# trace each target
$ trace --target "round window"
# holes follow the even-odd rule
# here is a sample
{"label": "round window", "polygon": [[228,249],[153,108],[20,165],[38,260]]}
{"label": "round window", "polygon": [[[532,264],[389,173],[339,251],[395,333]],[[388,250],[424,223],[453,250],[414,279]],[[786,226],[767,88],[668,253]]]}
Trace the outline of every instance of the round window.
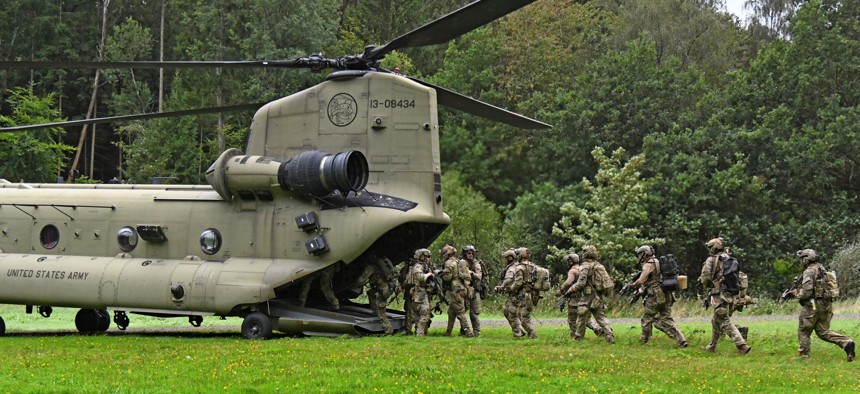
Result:
{"label": "round window", "polygon": [[40,241],[42,246],[47,249],[51,249],[55,248],[58,244],[60,235],[58,230],[56,226],[52,225],[48,225],[43,227],[40,233]]}
{"label": "round window", "polygon": [[135,229],[131,227],[127,226],[120,229],[117,233],[117,239],[120,249],[125,252],[130,252],[135,249],[138,243],[138,235]]}
{"label": "round window", "polygon": [[217,253],[220,249],[222,242],[222,238],[220,233],[218,230],[210,228],[203,231],[200,237],[200,243],[202,251],[207,254],[210,255]]}

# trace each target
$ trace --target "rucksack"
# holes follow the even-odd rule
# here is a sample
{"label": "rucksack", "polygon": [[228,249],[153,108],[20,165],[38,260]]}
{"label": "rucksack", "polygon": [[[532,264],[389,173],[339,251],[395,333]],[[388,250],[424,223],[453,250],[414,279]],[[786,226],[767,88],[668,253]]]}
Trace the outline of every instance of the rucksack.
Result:
{"label": "rucksack", "polygon": [[481,259],[475,260],[480,266],[482,272],[482,276],[480,281],[480,285],[478,291],[479,295],[481,299],[485,299],[487,297],[488,293],[490,273],[486,265]]}
{"label": "rucksack", "polygon": [[603,265],[595,261],[592,266],[591,273],[592,285],[598,293],[605,293],[614,288],[614,282],[612,278],[608,273]]}
{"label": "rucksack", "polygon": [[661,271],[661,286],[662,290],[668,292],[681,290],[678,281],[679,271],[677,262],[672,254],[658,257],[660,273]]}
{"label": "rucksack", "polygon": [[816,279],[816,283],[814,285],[814,292],[816,296],[828,297],[832,299],[838,298],[840,294],[835,271],[827,271],[823,266],[819,266],[819,273]]}
{"label": "rucksack", "polygon": [[720,292],[726,292],[732,295],[738,295],[741,289],[740,272],[740,263],[735,257],[728,255],[724,255],[728,257],[720,257],[720,261],[722,266],[722,278],[720,288]]}
{"label": "rucksack", "polygon": [[548,269],[536,265],[534,274],[535,282],[532,288],[537,291],[546,291],[550,290],[550,274]]}

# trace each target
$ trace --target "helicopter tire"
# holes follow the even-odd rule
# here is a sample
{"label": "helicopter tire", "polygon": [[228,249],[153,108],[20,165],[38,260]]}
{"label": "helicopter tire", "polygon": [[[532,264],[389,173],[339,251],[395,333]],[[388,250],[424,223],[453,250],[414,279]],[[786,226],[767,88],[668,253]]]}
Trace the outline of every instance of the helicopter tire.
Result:
{"label": "helicopter tire", "polygon": [[258,340],[265,340],[270,338],[273,330],[272,323],[269,317],[260,312],[253,312],[244,318],[241,328],[242,335],[245,339]]}
{"label": "helicopter tire", "polygon": [[99,311],[95,309],[85,308],[78,311],[75,318],[75,325],[79,332],[83,334],[92,334],[98,332],[101,325],[101,321],[102,319]]}
{"label": "helicopter tire", "polygon": [[111,318],[109,313],[105,308],[97,310],[99,317],[98,332],[104,332],[108,330],[110,326],[111,322]]}
{"label": "helicopter tire", "polygon": [[1,316],[0,318],[0,336],[4,336],[5,334],[6,329],[5,322],[2,318]]}

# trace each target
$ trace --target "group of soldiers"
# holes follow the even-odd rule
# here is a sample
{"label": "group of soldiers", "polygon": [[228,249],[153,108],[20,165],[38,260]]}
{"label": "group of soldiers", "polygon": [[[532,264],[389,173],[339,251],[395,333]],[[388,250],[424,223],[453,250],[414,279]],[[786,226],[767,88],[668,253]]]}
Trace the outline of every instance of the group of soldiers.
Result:
{"label": "group of soldiers", "polygon": [[[406,315],[405,333],[426,336],[431,320],[431,299],[437,297],[437,311],[441,302],[448,305],[448,324],[444,335],[451,336],[456,321],[460,322],[460,334],[469,337],[479,336],[481,329],[480,315],[482,299],[486,296],[489,273],[472,245],[462,247],[460,258],[454,246],[446,245],[440,250],[442,267],[438,269],[433,265],[430,249],[418,249],[412,260],[400,269],[398,285],[391,282],[392,277],[370,276],[368,298],[382,320],[386,334],[394,333],[384,313],[391,292],[403,292]],[[582,342],[587,328],[611,344],[616,343],[613,331],[606,315],[607,297],[611,294],[612,284],[604,266],[598,260],[598,251],[594,245],[584,245],[581,250],[582,256],[572,253],[563,256],[569,267],[566,279],[555,295],[566,301],[571,339]],[[793,288],[783,294],[783,298],[798,298],[802,307],[798,325],[799,356],[808,357],[810,353],[810,338],[813,331],[823,340],[837,345],[845,351],[849,362],[855,358],[855,343],[851,338],[831,330],[832,302],[839,292],[827,288],[824,267],[818,262],[819,256],[812,248],[796,252],[804,270]],[[531,315],[543,292],[549,289],[547,270],[530,261],[528,248],[521,247],[504,251],[501,256],[506,266],[499,276],[499,283],[493,290],[507,295],[503,313],[516,337],[538,338]],[[723,238],[714,238],[706,243],[709,255],[703,264],[699,280],[707,292],[704,306],[713,308],[711,340],[704,349],[715,353],[720,338],[725,334],[733,341],[739,354],[748,354],[752,348],[746,341],[747,330],[732,323],[731,318],[735,311],[741,309],[750,298],[729,288],[724,266],[732,258]],[[652,245],[642,245],[635,249],[641,269],[629,284],[644,299],[640,341],[644,344],[649,343],[654,328],[663,332],[681,348],[689,347],[686,338],[672,317],[672,307],[676,300],[675,292],[665,290],[660,265]]]}

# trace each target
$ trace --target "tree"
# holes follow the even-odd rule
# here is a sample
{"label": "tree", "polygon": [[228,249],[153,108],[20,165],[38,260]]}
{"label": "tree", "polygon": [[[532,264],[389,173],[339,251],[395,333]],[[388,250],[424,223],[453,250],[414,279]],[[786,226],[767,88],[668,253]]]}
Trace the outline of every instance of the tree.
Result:
{"label": "tree", "polygon": [[[645,163],[644,155],[635,155],[622,165],[625,154],[624,148],[620,148],[613,152],[611,156],[607,156],[602,148],[596,148],[591,152],[598,165],[598,172],[593,182],[586,179],[582,181],[583,190],[589,196],[584,204],[569,202],[561,206],[562,218],[553,229],[553,234],[569,240],[576,248],[587,244],[596,246],[601,256],[601,262],[611,270],[614,268],[623,272],[632,272],[637,261],[633,252],[636,246],[647,244],[658,246],[664,243],[665,239],[644,237],[643,230],[648,224],[647,200],[651,181],[642,179],[640,171]],[[559,255],[567,252],[557,248],[551,247],[555,254]]]}
{"label": "tree", "polygon": [[[54,182],[63,168],[65,155],[74,149],[60,142],[63,131],[59,128],[45,130],[11,133],[0,133],[0,143],[4,147],[0,153],[0,178],[6,178],[14,181],[23,180],[29,182]],[[12,109],[11,116],[0,115],[0,123],[5,127],[37,123],[49,123],[63,121],[56,106],[56,96],[52,94],[41,97],[34,95],[32,89],[20,87],[11,90],[7,101]]]}

